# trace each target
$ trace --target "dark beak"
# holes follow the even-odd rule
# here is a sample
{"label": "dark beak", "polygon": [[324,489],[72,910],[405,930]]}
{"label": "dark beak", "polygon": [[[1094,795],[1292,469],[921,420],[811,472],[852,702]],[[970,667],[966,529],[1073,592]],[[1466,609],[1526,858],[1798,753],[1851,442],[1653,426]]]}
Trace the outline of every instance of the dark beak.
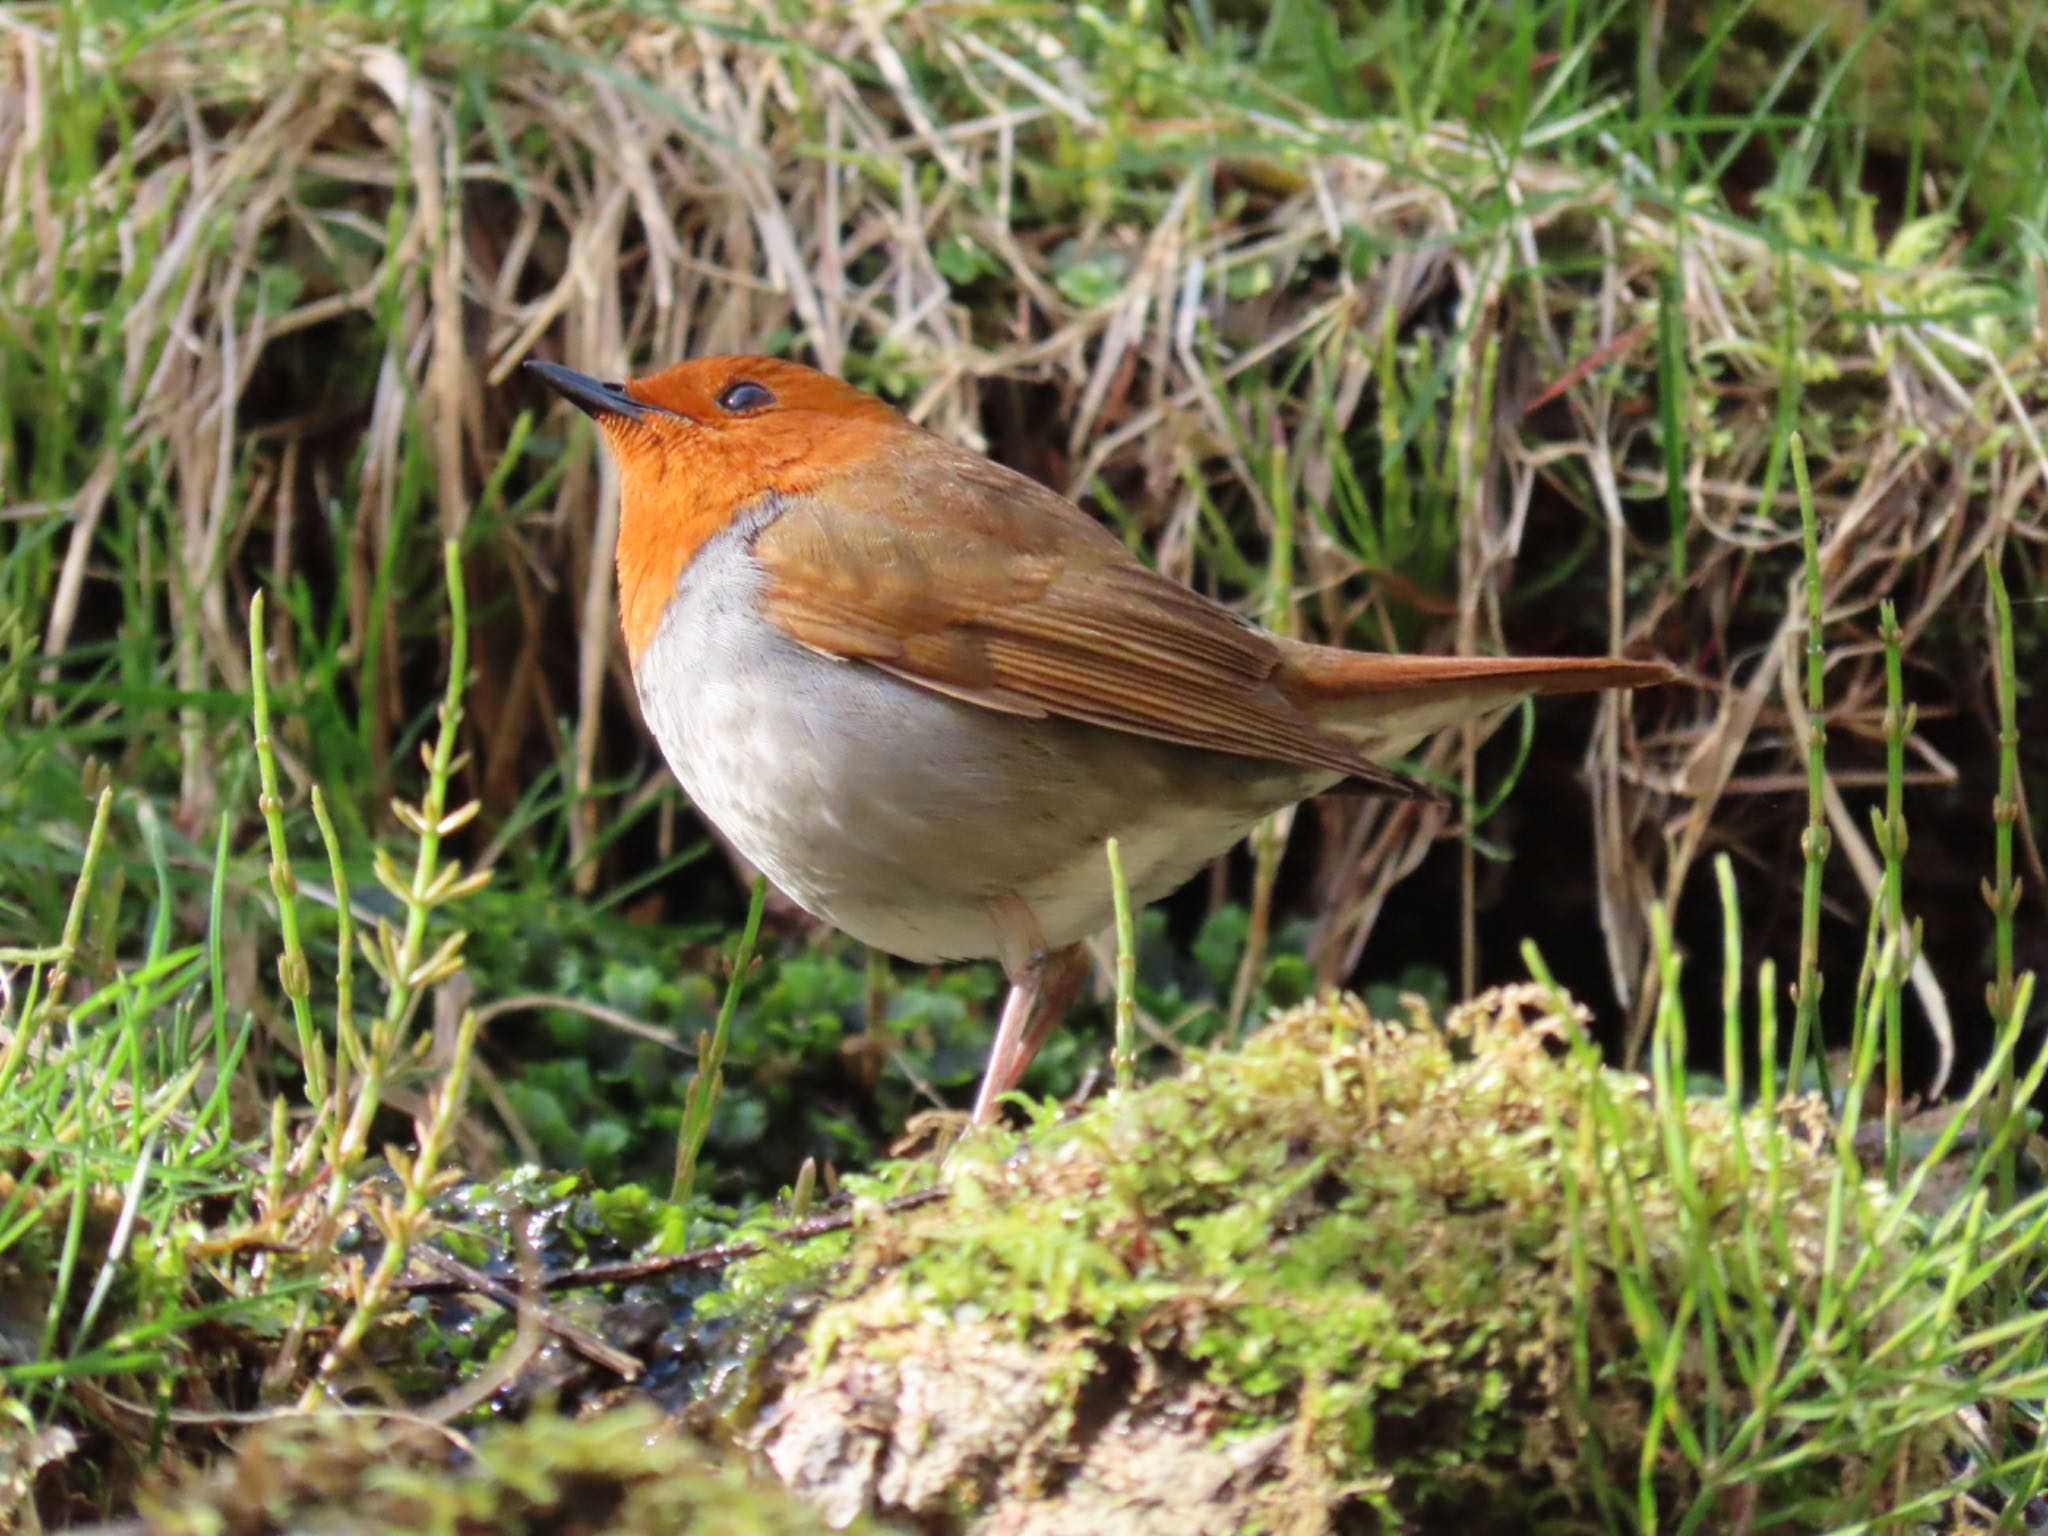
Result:
{"label": "dark beak", "polygon": [[559,394],[593,418],[616,416],[635,421],[643,420],[650,408],[626,394],[623,383],[601,381],[557,364],[529,359],[523,366],[537,373]]}

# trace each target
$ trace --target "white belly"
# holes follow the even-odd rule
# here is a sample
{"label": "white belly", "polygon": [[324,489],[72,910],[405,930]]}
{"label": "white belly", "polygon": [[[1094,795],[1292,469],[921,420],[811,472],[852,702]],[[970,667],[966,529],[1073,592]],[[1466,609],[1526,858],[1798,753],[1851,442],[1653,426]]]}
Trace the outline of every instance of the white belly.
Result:
{"label": "white belly", "polygon": [[701,813],[798,905],[869,945],[920,963],[1000,954],[992,907],[1024,905],[1046,947],[1061,947],[1100,930],[1112,912],[1104,842],[1116,835],[1135,902],[1162,897],[1235,842],[1262,814],[1327,787],[1335,776],[1173,746],[1071,722],[1015,717],[952,700],[867,666],[828,659],[791,641],[759,615],[745,520],[704,546],[686,572],[636,673],[643,710],[668,762]]}

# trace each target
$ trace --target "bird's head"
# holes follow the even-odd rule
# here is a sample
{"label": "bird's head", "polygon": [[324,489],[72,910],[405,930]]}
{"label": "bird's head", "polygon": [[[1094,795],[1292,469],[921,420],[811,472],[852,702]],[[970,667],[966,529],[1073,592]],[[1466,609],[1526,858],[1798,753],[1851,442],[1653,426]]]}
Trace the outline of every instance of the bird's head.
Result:
{"label": "bird's head", "polygon": [[630,655],[637,665],[683,572],[702,544],[770,494],[795,495],[815,490],[838,470],[872,455],[914,428],[887,403],[849,384],[790,360],[734,354],[686,361],[641,378],[608,383],[551,363],[530,362],[550,386],[596,421],[619,465],[622,499],[617,555],[621,619]]}

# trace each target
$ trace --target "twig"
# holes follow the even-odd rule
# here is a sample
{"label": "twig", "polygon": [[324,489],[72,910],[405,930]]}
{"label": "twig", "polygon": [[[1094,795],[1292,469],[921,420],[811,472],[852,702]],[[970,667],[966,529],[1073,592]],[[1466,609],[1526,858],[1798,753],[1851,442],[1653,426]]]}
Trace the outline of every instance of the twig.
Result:
{"label": "twig", "polygon": [[[520,1316],[527,1317],[586,1358],[630,1382],[638,1379],[645,1369],[643,1361],[611,1345],[585,1327],[520,1294],[517,1289],[448,1254],[429,1248],[420,1249],[421,1258],[449,1278],[449,1291],[467,1291],[486,1296]],[[401,1281],[400,1288],[418,1290],[426,1287],[412,1287]]]}
{"label": "twig", "polygon": [[[678,1253],[588,1266],[542,1274],[538,1283],[542,1290],[554,1291],[617,1283],[634,1283],[680,1271],[720,1269],[738,1260],[760,1254],[772,1243],[803,1241],[845,1229],[856,1222],[858,1211],[848,1208],[795,1223],[762,1240],[744,1240],[707,1246]],[[449,1294],[478,1288],[454,1278],[408,1276],[393,1287],[415,1295]],[[899,1196],[883,1203],[880,1210],[887,1215],[900,1214],[948,1198],[948,1189],[934,1188]]]}

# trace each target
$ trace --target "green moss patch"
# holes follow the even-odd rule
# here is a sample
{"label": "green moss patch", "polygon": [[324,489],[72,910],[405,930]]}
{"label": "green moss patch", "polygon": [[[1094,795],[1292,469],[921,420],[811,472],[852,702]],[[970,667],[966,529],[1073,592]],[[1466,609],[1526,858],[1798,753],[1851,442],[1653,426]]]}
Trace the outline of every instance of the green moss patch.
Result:
{"label": "green moss patch", "polygon": [[283,1420],[250,1434],[234,1457],[208,1476],[145,1502],[146,1528],[157,1536],[271,1536],[275,1533],[386,1532],[393,1536],[467,1536],[471,1533],[632,1536],[817,1536],[827,1528],[816,1514],[750,1471],[741,1457],[716,1458],[680,1434],[647,1404],[580,1419],[544,1415],[484,1433],[471,1449],[462,1437],[413,1420],[330,1414]]}
{"label": "green moss patch", "polygon": [[1904,1508],[1945,1477],[1942,1455],[1965,1384],[1942,1385],[1957,1336],[1925,1235],[1906,1208],[1838,1164],[1799,1106],[1732,1117],[1722,1099],[1689,1098],[1604,1069],[1532,987],[1489,994],[1435,1027],[1379,1021],[1350,1001],[1284,1015],[1241,1052],[1198,1055],[1184,1075],[1026,1135],[971,1141],[952,1158],[949,1202],[866,1230],[755,1435],[780,1473],[840,1518],[879,1508],[949,1531],[999,1513],[1003,1532],[1105,1528],[1164,1531],[1443,1528],[1443,1521],[1599,1527],[1642,1507],[1713,1520],[1742,1504],[1808,1525]]}

